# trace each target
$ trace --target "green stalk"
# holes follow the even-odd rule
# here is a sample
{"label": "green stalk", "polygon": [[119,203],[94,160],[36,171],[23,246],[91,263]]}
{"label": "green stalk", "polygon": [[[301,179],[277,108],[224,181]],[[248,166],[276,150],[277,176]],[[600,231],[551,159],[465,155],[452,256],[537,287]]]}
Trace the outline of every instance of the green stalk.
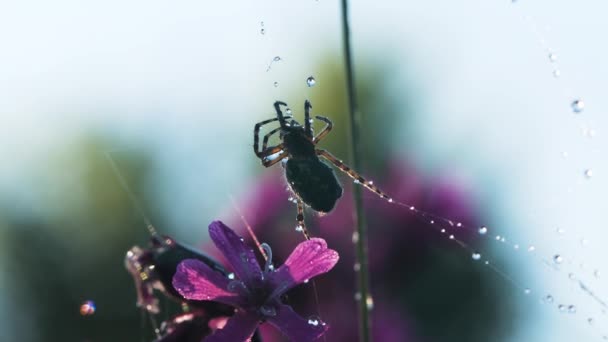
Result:
{"label": "green stalk", "polygon": [[[356,229],[355,233],[358,237],[356,240],[356,261],[360,266],[357,276],[359,297],[358,298],[359,328],[359,340],[362,342],[367,342],[371,341],[371,328],[370,313],[368,307],[368,301],[372,299],[369,287],[369,270],[367,229],[362,200],[362,190],[360,186],[353,186],[353,196],[355,207],[356,219]],[[349,106],[350,135],[351,141],[350,158],[351,164],[355,170],[362,170],[358,156],[361,156],[360,131],[361,114],[358,110],[351,50],[349,22],[348,15],[348,0],[342,0],[342,21],[346,78],[347,95]]]}

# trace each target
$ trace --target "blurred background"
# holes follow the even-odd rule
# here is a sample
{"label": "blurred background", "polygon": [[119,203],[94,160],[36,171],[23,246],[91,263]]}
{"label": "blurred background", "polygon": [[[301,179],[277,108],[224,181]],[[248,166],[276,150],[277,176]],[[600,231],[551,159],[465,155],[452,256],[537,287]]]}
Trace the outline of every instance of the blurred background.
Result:
{"label": "blurred background", "polygon": [[[0,6],[0,341],[152,341],[151,328],[136,307],[135,287],[123,264],[126,251],[134,245],[147,246],[149,237],[142,219],[104,156],[109,153],[157,230],[212,254],[217,251],[208,241],[207,224],[218,218],[245,234],[230,195],[262,240],[271,243],[279,263],[302,238],[294,231],[295,205],[289,202],[280,166],[265,170],[252,152],[253,124],[275,115],[271,104],[278,99],[287,102],[301,121],[304,99],[311,99],[314,114],[331,117],[336,127],[321,146],[348,161],[348,133],[339,4],[330,0],[231,2],[102,1],[84,2],[62,0],[50,2],[24,1]],[[385,1],[351,1],[351,23],[357,84],[364,121],[364,170],[359,170],[396,199],[463,225],[456,227],[443,220],[432,226],[427,218],[364,193],[370,234],[374,332],[377,341],[592,341],[607,335],[606,227],[604,194],[608,188],[606,147],[608,69],[603,61],[608,49],[602,42],[608,27],[604,14],[608,5],[595,1],[437,1],[411,2]],[[350,180],[342,178],[346,192],[335,211],[323,217],[307,212],[311,230],[342,255],[336,269],[318,281],[323,317],[331,326],[329,341],[353,341],[356,337]],[[291,293],[290,300],[301,315],[314,314],[309,286]],[[81,315],[81,303],[94,300],[96,313]],[[583,99],[585,109],[576,114],[570,104]],[[275,331],[263,329],[268,341],[280,340]],[[448,238],[450,232],[469,247],[464,248]],[[312,75],[317,83],[310,88],[305,80]],[[472,251],[481,253],[481,260],[473,260]]]}

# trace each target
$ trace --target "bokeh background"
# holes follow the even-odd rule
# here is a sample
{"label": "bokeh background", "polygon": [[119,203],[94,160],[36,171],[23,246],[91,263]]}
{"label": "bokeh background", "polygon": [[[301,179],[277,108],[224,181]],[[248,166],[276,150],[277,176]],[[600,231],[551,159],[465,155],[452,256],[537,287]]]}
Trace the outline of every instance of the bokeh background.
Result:
{"label": "bokeh background", "polygon": [[[0,341],[117,341],[152,340],[151,328],[135,306],[135,289],[122,261],[131,245],[146,246],[148,238],[143,221],[104,156],[110,153],[150,219],[160,231],[214,253],[205,228],[213,219],[223,219],[244,234],[230,195],[265,242],[271,242],[279,259],[300,240],[294,229],[295,206],[288,202],[279,166],[266,171],[252,153],[253,123],[273,116],[272,102],[279,99],[289,103],[300,120],[304,99],[311,99],[315,113],[333,118],[336,128],[321,145],[347,161],[348,145],[339,4],[331,0],[231,2],[102,1],[26,1],[0,6]],[[365,195],[371,234],[372,284],[375,291],[374,334],[385,341],[594,341],[608,334],[606,308],[581,289],[580,280],[600,299],[608,297],[608,283],[603,273],[607,256],[604,194],[608,188],[606,147],[608,69],[605,63],[606,4],[596,1],[440,1],[411,2],[387,1],[351,1],[351,21],[357,82],[364,118],[364,173],[397,199],[467,226],[453,234],[484,256],[480,262],[417,215]],[[327,239],[344,257],[335,272],[318,281],[325,320],[335,327],[329,340],[353,340],[355,322],[350,198],[346,195],[334,213],[320,218],[307,212],[314,233]],[[290,298],[301,313],[311,312],[310,289],[305,287]],[[96,301],[96,314],[81,317],[79,309],[84,300]],[[583,113],[573,114],[569,104],[578,97],[586,101]],[[482,224],[490,230],[484,237],[475,232]],[[311,75],[318,81],[312,88],[304,81]],[[574,306],[576,310],[560,310],[558,305]],[[498,272],[482,264],[489,259]]]}

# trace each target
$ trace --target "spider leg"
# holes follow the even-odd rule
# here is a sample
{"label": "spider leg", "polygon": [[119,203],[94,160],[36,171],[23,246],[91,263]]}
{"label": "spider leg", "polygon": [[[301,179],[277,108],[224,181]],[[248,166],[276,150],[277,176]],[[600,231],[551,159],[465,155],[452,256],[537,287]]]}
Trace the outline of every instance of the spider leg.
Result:
{"label": "spider leg", "polygon": [[280,108],[281,105],[286,106],[287,106],[287,104],[281,101],[277,101],[274,103],[274,107],[275,109],[277,114],[277,118],[282,128],[286,126],[286,124],[285,118]]}
{"label": "spider leg", "polygon": [[[254,126],[254,142],[253,149],[254,147],[254,152],[259,156],[259,145],[259,136],[262,125],[263,126],[267,124],[272,122],[279,121],[279,118],[272,118],[274,119],[270,119],[262,121],[258,123]],[[287,116],[287,118],[291,118],[291,116]]]}
{"label": "spider leg", "polygon": [[[285,151],[281,152],[276,158],[272,159],[267,159],[266,157],[262,158],[262,163],[264,167],[269,167],[279,162],[284,159],[288,156],[288,153]],[[279,150],[280,151],[281,151],[280,147]]]}
{"label": "spider leg", "polygon": [[358,173],[345,164],[340,160],[327,151],[322,149],[316,149],[316,153],[329,161],[350,177],[354,179],[356,183],[358,183],[387,201],[392,202],[392,198],[391,198],[377,187],[370,181],[368,181]]}
{"label": "spider leg", "polygon": [[298,198],[297,201],[297,214],[296,219],[298,224],[296,230],[301,231],[303,234],[306,240],[310,240],[310,235],[306,227],[304,220],[304,204],[302,200]]}
{"label": "spider leg", "polygon": [[313,141],[315,144],[319,142],[322,139],[330,132],[333,127],[333,122],[329,119],[325,117],[321,116],[316,116],[316,119],[318,119],[326,123],[326,125],[323,129],[318,135],[314,137]]}
{"label": "spider leg", "polygon": [[310,109],[312,109],[312,107],[311,103],[307,100],[305,102],[305,120],[304,118],[305,124],[305,129],[306,135],[310,138],[314,137],[313,136],[313,131],[311,123],[310,113]]}
{"label": "spider leg", "polygon": [[262,151],[266,151],[267,149],[268,140],[272,135],[281,130],[281,127],[278,127],[267,133],[264,137],[262,147]]}

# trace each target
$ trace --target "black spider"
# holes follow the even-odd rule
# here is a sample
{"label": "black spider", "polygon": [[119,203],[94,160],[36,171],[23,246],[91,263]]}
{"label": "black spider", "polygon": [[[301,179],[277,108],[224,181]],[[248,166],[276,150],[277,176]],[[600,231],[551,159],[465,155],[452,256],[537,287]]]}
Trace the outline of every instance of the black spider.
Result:
{"label": "black spider", "polygon": [[[316,144],[320,141],[331,131],[333,124],[328,118],[316,115],[316,119],[323,121],[326,125],[320,133],[315,136],[313,130],[310,115],[311,103],[306,99],[304,108],[305,112],[304,126],[293,120],[291,115],[283,115],[280,106],[287,106],[285,102],[275,101],[274,106],[278,117],[257,123],[254,128],[254,151],[265,167],[269,167],[285,159],[284,167],[288,183],[297,200],[297,212],[298,229],[302,230],[307,240],[309,236],[304,223],[304,204],[310,206],[313,210],[324,213],[331,211],[342,194],[343,190],[332,168],[318,157],[323,157],[344,172],[358,183],[385,199],[392,202],[391,198],[379,189],[326,150],[315,148]],[[281,126],[270,131],[264,137],[261,151],[259,147],[259,136],[261,127],[277,120]],[[280,143],[275,146],[268,147],[269,137],[280,131]]]}

